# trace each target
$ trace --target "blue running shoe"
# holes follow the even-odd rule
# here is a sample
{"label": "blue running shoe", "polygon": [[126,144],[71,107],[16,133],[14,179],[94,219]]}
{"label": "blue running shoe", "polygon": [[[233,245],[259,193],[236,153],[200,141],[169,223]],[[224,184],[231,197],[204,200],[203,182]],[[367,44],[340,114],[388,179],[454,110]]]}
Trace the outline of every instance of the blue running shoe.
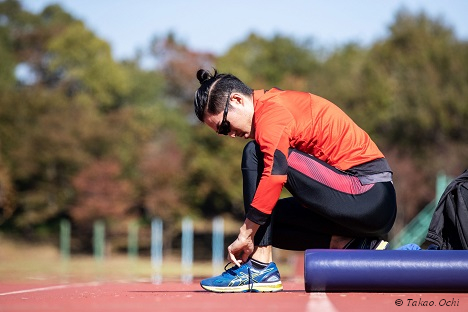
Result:
{"label": "blue running shoe", "polygon": [[238,267],[237,265],[226,270],[221,275],[205,279],[200,282],[201,287],[208,291],[215,292],[277,292],[283,290],[279,272],[275,263],[271,262],[267,267],[261,270],[257,270],[253,268],[250,260]]}

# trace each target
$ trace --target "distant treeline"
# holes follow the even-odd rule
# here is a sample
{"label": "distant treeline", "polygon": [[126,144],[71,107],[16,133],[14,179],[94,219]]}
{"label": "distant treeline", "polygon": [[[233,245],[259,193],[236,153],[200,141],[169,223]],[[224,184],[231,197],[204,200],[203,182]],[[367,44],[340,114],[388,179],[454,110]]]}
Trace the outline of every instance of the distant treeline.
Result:
{"label": "distant treeline", "polygon": [[[468,43],[457,38],[453,30],[442,20],[430,18],[424,13],[397,12],[386,36],[366,47],[351,43],[332,49],[315,46],[312,39],[299,40],[278,34],[268,39],[253,33],[233,46],[223,55],[196,52],[179,41],[174,33],[155,37],[145,52],[155,59],[155,69],[142,68],[140,55],[124,61],[114,60],[108,43],[95,35],[84,23],[57,5],[47,6],[39,15],[26,11],[18,0],[0,2],[0,230],[29,238],[48,238],[63,218],[71,219],[75,234],[88,235],[94,220],[104,219],[110,232],[123,231],[130,220],[144,222],[158,216],[167,224],[177,224],[184,215],[202,219],[224,214],[240,220],[243,211],[240,158],[245,140],[233,140],[218,136],[198,122],[193,114],[192,99],[198,83],[195,78],[196,69],[216,67],[220,72],[232,72],[253,88],[267,89],[274,86],[311,92],[333,101],[370,134],[387,157],[393,170],[400,212],[394,231],[398,230],[435,196],[435,175],[442,170],[453,177],[468,167]],[[165,228],[169,238],[180,230],[169,226]]]}

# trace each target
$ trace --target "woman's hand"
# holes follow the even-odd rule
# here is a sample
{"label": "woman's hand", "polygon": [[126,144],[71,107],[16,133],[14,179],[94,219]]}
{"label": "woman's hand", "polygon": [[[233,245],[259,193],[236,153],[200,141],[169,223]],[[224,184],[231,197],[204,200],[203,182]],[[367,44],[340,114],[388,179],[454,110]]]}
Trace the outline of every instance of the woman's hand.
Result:
{"label": "woman's hand", "polygon": [[246,218],[245,221],[240,230],[239,234],[237,238],[228,248],[228,260],[239,266],[243,263],[247,262],[249,257],[254,251],[254,237],[259,225],[253,222]]}

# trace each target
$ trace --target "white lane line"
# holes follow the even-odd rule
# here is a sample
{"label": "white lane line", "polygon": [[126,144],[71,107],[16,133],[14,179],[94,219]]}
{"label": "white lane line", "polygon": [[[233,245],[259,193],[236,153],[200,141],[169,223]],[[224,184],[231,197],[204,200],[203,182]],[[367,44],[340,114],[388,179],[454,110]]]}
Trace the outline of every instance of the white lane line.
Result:
{"label": "white lane line", "polygon": [[22,290],[15,291],[3,293],[0,293],[0,296],[4,296],[11,295],[27,293],[35,292],[52,290],[69,288],[76,287],[98,286],[102,283],[96,282],[91,282],[89,283],[84,283],[70,284],[60,285],[45,287],[37,288]]}
{"label": "white lane line", "polygon": [[322,292],[318,292],[314,293],[310,293],[309,300],[307,306],[307,312],[313,312],[317,311],[324,312],[339,312],[330,300],[326,293]]}

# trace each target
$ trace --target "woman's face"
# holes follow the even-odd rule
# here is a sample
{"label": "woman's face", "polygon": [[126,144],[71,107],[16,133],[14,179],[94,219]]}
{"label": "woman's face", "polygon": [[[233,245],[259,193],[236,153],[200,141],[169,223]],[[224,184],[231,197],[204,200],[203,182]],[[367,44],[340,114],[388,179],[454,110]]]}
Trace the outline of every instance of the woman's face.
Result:
{"label": "woman's face", "polygon": [[[252,126],[253,114],[253,103],[249,98],[239,93],[231,93],[229,100],[230,105],[225,119],[230,122],[230,130],[228,134],[231,137],[242,137],[246,139],[250,138],[254,139],[254,131]],[[221,124],[223,119],[224,111],[223,111],[216,115],[205,115],[204,122],[217,133]]]}

